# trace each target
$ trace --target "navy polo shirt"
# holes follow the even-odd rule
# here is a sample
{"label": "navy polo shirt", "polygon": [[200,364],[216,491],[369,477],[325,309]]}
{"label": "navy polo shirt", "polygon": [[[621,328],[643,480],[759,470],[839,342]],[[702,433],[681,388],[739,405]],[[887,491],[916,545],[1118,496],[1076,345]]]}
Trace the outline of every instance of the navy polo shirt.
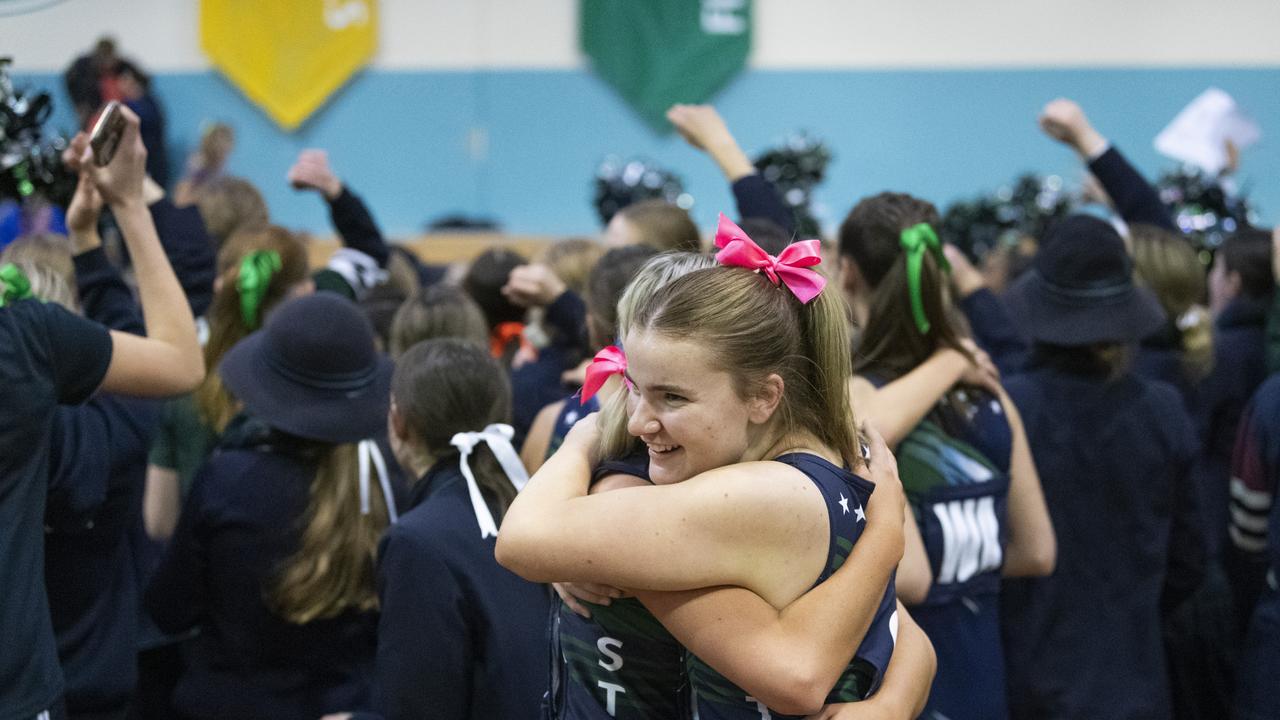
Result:
{"label": "navy polo shirt", "polygon": [[82,403],[98,388],[111,360],[112,342],[106,329],[54,305],[26,299],[0,308],[0,549],[0,644],[0,720],[27,720],[51,706],[61,694],[63,684],[45,590],[44,573],[43,523],[48,483],[50,434],[57,405]]}

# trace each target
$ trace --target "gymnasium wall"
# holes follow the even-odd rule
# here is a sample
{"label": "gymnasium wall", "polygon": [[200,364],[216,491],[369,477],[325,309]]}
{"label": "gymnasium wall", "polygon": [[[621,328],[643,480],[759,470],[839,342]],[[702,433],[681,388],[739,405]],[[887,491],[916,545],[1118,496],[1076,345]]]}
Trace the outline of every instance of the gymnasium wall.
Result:
{"label": "gymnasium wall", "polygon": [[[888,188],[910,191],[943,203],[1009,182],[1021,171],[1055,172],[1078,181],[1079,164],[1070,152],[1041,135],[1034,124],[1038,108],[1057,95],[1080,100],[1101,130],[1151,176],[1174,165],[1151,148],[1154,136],[1187,101],[1212,84],[1229,91],[1263,127],[1264,139],[1244,155],[1240,179],[1266,221],[1280,220],[1280,114],[1280,2],[1241,0],[1206,7],[1203,2],[991,0],[986,2],[823,0],[755,0],[754,49],[748,68],[714,100],[751,154],[802,128],[826,140],[836,155],[818,197],[826,224],[835,225],[858,196]],[[587,66],[577,44],[577,0],[380,0],[380,50],[374,61],[295,133],[284,133],[211,68],[198,45],[198,3],[186,0],[0,0],[0,53],[14,56],[17,85],[55,89],[61,106],[53,124],[69,130],[74,125],[59,73],[105,32],[156,76],[157,93],[167,113],[175,173],[205,121],[223,120],[237,127],[238,145],[229,165],[261,186],[279,223],[328,234],[327,218],[318,199],[289,190],[283,175],[302,147],[326,147],[338,172],[369,200],[379,220],[392,235],[415,235],[431,218],[458,213],[491,217],[520,234],[587,234],[599,228],[590,199],[593,170],[605,155],[644,156],[677,171],[696,200],[695,219],[707,229],[732,200],[713,166],[674,136],[653,134]]]}

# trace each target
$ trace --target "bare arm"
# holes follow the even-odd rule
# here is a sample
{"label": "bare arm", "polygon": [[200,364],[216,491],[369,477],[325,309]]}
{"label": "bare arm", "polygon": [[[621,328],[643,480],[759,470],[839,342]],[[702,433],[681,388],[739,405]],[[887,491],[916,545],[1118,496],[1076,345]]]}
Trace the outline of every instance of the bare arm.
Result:
{"label": "bare arm", "polygon": [[831,705],[806,720],[910,720],[919,716],[927,703],[936,669],[936,655],[930,640],[900,603],[898,607],[899,631],[894,652],[880,688],[873,696],[862,702]]}
{"label": "bare arm", "polygon": [[872,419],[883,434],[890,448],[895,447],[929,413],[940,398],[959,382],[982,386],[997,392],[999,375],[989,358],[975,345],[969,344],[969,350],[979,362],[973,363],[959,351],[945,347],[934,352],[929,358],[905,375],[877,389],[864,377],[854,376],[849,383],[852,401],[859,415]]}
{"label": "bare arm", "polygon": [[[801,472],[777,463],[747,463],[716,469],[675,485],[628,488],[587,496],[598,419],[594,413],[579,421],[556,453],[547,460],[516,499],[505,516],[495,552],[499,563],[533,582],[595,582],[619,587],[674,591],[721,585],[753,587],[762,569],[781,567],[796,572],[796,558],[820,539],[825,542],[828,520],[819,492]],[[778,512],[779,506],[795,508],[795,512]]]}
{"label": "bare arm", "polygon": [[904,552],[896,578],[896,590],[899,598],[908,605],[915,605],[924,601],[931,587],[933,579],[932,570],[918,525],[913,515],[908,514],[904,523]]}
{"label": "bare arm", "polygon": [[148,464],[143,501],[143,512],[144,526],[148,537],[165,542],[172,536],[177,523],[181,508],[181,500],[178,474],[176,470]]}
{"label": "bare arm", "polygon": [[636,592],[638,599],[692,652],[769,707],[781,712],[800,714],[818,708],[849,663],[873,621],[902,550],[902,525],[905,503],[894,457],[878,433],[867,427],[871,443],[871,475],[876,487],[867,508],[867,526],[845,562],[832,576],[779,611],[751,591],[740,588],[717,588],[675,593]]}
{"label": "bare arm", "polygon": [[564,401],[545,406],[536,416],[532,424],[521,449],[521,459],[528,473],[532,474],[537,472],[545,461],[556,419],[563,407]]}
{"label": "bare arm", "polygon": [[138,282],[138,289],[148,336],[144,338],[114,331],[112,358],[101,386],[106,391],[129,395],[154,396],[172,395],[192,391],[204,377],[204,366],[193,319],[185,297],[161,246],[145,202],[143,188],[146,154],[140,135],[138,117],[126,108],[122,108],[126,122],[123,138],[112,162],[104,168],[94,165],[87,137],[83,132],[75,138],[65,157],[76,171],[88,173],[102,197],[111,207],[131,256]]}
{"label": "bare arm", "polygon": [[1010,537],[1006,550],[1002,572],[1004,576],[1045,576],[1052,573],[1056,562],[1056,539],[1038,475],[1019,413],[1010,399],[1002,393],[1001,401],[1009,421],[1013,437],[1013,445],[1010,469],[1009,511]]}

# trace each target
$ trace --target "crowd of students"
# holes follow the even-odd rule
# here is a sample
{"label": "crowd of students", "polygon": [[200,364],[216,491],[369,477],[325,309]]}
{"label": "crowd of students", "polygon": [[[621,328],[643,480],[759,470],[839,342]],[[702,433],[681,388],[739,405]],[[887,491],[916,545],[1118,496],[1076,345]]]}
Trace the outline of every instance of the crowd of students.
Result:
{"label": "crowd of students", "polygon": [[[462,268],[435,267],[384,238],[364,200],[341,182],[322,151],[303,151],[288,181],[324,200],[343,248],[315,269],[300,236],[274,224],[252,183],[223,173],[227,137],[210,137],[172,197],[147,176],[144,141],[131,111],[117,158],[100,168],[82,133],[64,156],[80,181],[65,214],[68,236],[21,237],[0,251],[0,698],[0,720],[163,718],[565,718],[1280,718],[1280,504],[1274,503],[1280,464],[1280,350],[1280,233],[1245,227],[1224,242],[1206,270],[1149,184],[1071,101],[1053,101],[1040,117],[1044,133],[1076,150],[1111,199],[1111,216],[1073,215],[1051,227],[1019,274],[997,259],[979,264],[940,240],[937,207],[907,192],[883,192],[855,201],[832,243],[793,237],[793,217],[710,106],[675,106],[668,118],[719,166],[736,199],[738,223],[722,215],[709,242],[681,208],[654,201],[622,208],[597,239],[565,239],[534,259],[494,246]],[[127,273],[102,245],[99,226],[116,227],[127,249]]]}

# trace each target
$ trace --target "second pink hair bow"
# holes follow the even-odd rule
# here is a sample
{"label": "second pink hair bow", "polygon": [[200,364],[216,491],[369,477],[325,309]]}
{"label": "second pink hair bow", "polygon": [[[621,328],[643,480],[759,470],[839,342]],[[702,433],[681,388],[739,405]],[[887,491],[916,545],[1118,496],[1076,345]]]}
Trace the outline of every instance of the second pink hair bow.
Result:
{"label": "second pink hair bow", "polygon": [[720,213],[715,242],[716,247],[721,248],[714,258],[722,265],[742,267],[761,271],[776,285],[783,284],[803,303],[807,303],[821,293],[826,283],[826,278],[810,268],[821,263],[820,244],[819,240],[805,240],[790,244],[776,257],[769,254],[756,244],[732,221]]}
{"label": "second pink hair bow", "polygon": [[585,372],[585,380],[581,392],[580,404],[585,404],[597,393],[610,376],[617,374],[621,375],[627,387],[631,388],[631,381],[626,377],[627,363],[625,355],[621,349],[616,346],[610,345],[598,352],[588,366]]}

